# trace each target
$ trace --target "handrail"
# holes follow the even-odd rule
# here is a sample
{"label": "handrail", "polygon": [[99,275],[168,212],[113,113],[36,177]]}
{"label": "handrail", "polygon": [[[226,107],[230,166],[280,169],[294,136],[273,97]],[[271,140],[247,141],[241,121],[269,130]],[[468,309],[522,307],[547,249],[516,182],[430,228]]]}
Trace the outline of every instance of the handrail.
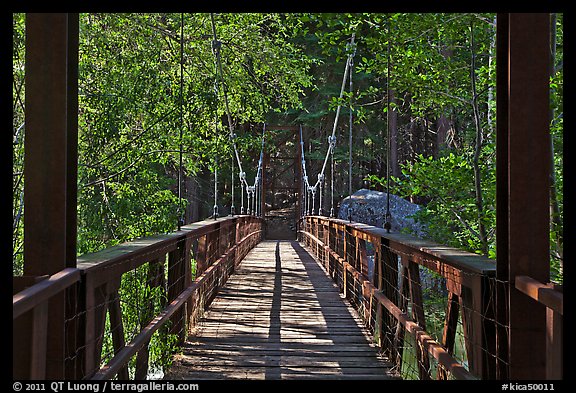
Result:
{"label": "handrail", "polygon": [[[77,258],[77,267],[86,273],[101,269],[113,268],[128,261],[143,260],[143,263],[156,256],[164,254],[177,248],[177,243],[187,238],[203,236],[221,225],[231,225],[237,218],[241,216],[219,218],[218,220],[206,220],[182,226],[180,231],[138,238],[97,252],[83,255]],[[133,263],[131,266],[126,266],[127,271],[131,270],[136,267]]]}
{"label": "handrail", "polygon": [[[490,275],[494,275],[496,270],[495,261],[486,257],[459,249],[443,245],[427,240],[417,238],[408,234],[398,233],[389,233],[384,229],[366,224],[346,221],[339,219],[329,219],[335,224],[347,226],[367,235],[383,238],[390,242],[389,247],[394,250],[400,252],[405,252],[409,250],[415,253],[415,258],[422,257],[429,259],[441,260],[446,264],[463,271],[475,274]],[[319,219],[326,219],[326,217],[318,216],[308,216]]]}
{"label": "handrail", "polygon": [[168,321],[171,316],[179,309],[198,291],[202,284],[212,276],[212,273],[218,269],[219,265],[227,261],[237,248],[252,237],[261,233],[260,229],[249,234],[240,240],[239,243],[230,248],[227,253],[223,255],[216,261],[189,286],[183,291],[148,324],[138,335],[134,337],[130,343],[124,346],[105,366],[95,373],[91,379],[96,380],[101,380],[113,378],[119,371],[130,359],[135,354],[145,346],[155,332]]}
{"label": "handrail", "polygon": [[562,315],[563,315],[563,293],[556,289],[550,284],[544,284],[528,276],[516,276],[515,283],[516,288],[533,299]]}
{"label": "handrail", "polygon": [[[47,331],[49,319],[49,305],[51,299],[75,284],[80,281],[80,270],[73,268],[66,268],[46,278],[42,275],[42,280],[24,289],[13,295],[13,318],[14,326],[25,326],[29,327],[31,331],[25,340],[30,340],[27,349],[28,362],[21,363],[19,367],[28,367],[19,370],[19,376],[26,375],[31,379],[44,379],[46,375],[46,367],[47,363],[46,354],[49,337]],[[31,315],[28,321],[23,316],[29,311]]]}
{"label": "handrail", "polygon": [[[490,366],[486,359],[489,351],[484,348],[484,340],[490,337],[490,332],[481,330],[487,328],[484,314],[492,308],[489,279],[495,276],[495,261],[479,255],[416,238],[407,234],[389,233],[383,229],[365,224],[318,216],[305,216],[299,226],[299,233],[336,281],[341,277],[342,282],[337,282],[344,292],[344,296],[350,296],[345,272],[351,275],[364,300],[364,319],[375,303],[381,306],[416,339],[419,347],[432,356],[456,379],[469,379],[486,378]],[[441,344],[426,333],[421,285],[417,265],[423,266],[445,277],[450,302],[456,301],[455,314],[447,312]],[[466,326],[465,335],[469,364],[467,369],[455,359],[452,352],[459,311]],[[364,241],[370,241],[374,246],[375,252],[374,269],[381,269],[378,273],[392,281],[383,282],[366,276],[366,246]],[[398,302],[402,285],[408,286],[405,290],[412,302],[412,319],[407,313],[406,305]],[[428,361],[424,355],[420,354],[423,363],[419,365],[420,378],[429,378]],[[399,275],[408,274],[407,283],[401,285]],[[375,328],[387,322],[381,319],[373,323]],[[387,348],[393,354],[402,349]],[[390,325],[387,331],[398,331]],[[445,374],[439,372],[438,377],[446,378]],[[336,269],[334,263],[341,267]]]}
{"label": "handrail", "polygon": [[[76,268],[67,268],[49,277],[32,277],[43,280],[13,295],[13,319],[32,331],[32,343],[18,368],[21,378],[44,379],[47,367],[47,343],[50,333],[46,330],[51,318],[64,318],[65,350],[62,361],[67,378],[84,378],[107,379],[117,375],[119,379],[128,379],[128,362],[137,354],[135,379],[146,378],[148,366],[148,346],[154,332],[170,320],[169,334],[176,334],[179,344],[186,339],[186,327],[201,310],[211,302],[216,292],[252,247],[260,241],[263,231],[261,218],[249,215],[238,215],[184,225],[176,232],[144,237],[77,257]],[[126,345],[121,301],[125,301],[121,288],[123,275],[148,263],[147,284],[163,292],[156,300],[148,299],[142,310],[139,329]],[[49,299],[77,283],[74,293],[67,294],[65,315],[51,314],[49,310]],[[111,335],[114,352],[102,368],[104,337]],[[192,275],[192,257],[196,260],[196,275]],[[30,319],[18,318],[33,310]]]}
{"label": "handrail", "polygon": [[514,287],[521,292],[547,308],[546,311],[546,351],[545,355],[546,363],[546,379],[563,379],[563,366],[564,362],[563,357],[564,346],[563,337],[563,296],[562,287],[552,283],[545,284],[528,276],[522,275],[515,277]]}
{"label": "handrail", "polygon": [[17,318],[26,312],[37,306],[41,303],[46,301],[53,296],[72,285],[80,280],[80,270],[75,268],[66,268],[46,279],[39,282],[13,295],[13,319]]}

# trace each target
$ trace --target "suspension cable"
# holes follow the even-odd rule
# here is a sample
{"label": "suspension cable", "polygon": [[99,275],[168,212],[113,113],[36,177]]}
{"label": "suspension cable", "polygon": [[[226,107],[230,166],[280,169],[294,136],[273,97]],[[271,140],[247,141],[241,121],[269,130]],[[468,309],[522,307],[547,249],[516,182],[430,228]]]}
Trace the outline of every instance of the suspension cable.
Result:
{"label": "suspension cable", "polygon": [[217,187],[218,181],[218,161],[217,157],[215,157],[214,162],[214,199],[213,214],[213,218],[216,220],[219,216],[217,200],[218,200],[218,191]]}
{"label": "suspension cable", "polygon": [[[315,197],[318,186],[321,186],[324,181],[325,176],[324,175],[329,156],[333,158],[333,151],[335,146],[337,125],[342,104],[341,104],[346,84],[346,79],[352,75],[351,67],[353,64],[353,58],[355,55],[356,50],[354,45],[355,33],[352,33],[350,42],[347,46],[348,50],[348,55],[346,63],[341,87],[339,97],[339,103],[337,107],[334,123],[331,136],[328,137],[329,145],[327,153],[324,159],[323,165],[317,180],[313,186],[310,185],[306,171],[304,153],[304,144],[302,136],[302,129],[300,126],[300,134],[302,158],[301,162],[303,174],[303,179],[305,186],[307,197],[305,200],[305,206],[310,208],[309,213],[311,215],[315,207]],[[320,201],[319,214],[322,214],[322,189],[320,189]],[[352,92],[352,83],[350,79],[350,92]],[[352,114],[350,113],[350,124],[352,121]],[[350,112],[353,110],[350,102]],[[332,196],[332,211],[333,209],[333,194]],[[311,196],[312,201],[309,200]]]}
{"label": "suspension cable", "polygon": [[[353,70],[353,54],[350,58],[349,77],[349,91],[350,95],[349,112],[349,197],[348,218],[351,223],[352,221],[352,206],[351,208],[352,200],[352,160],[353,138],[353,133],[352,135],[353,127],[353,111],[352,104],[353,84],[352,80]],[[354,35],[351,41],[352,46]]]}
{"label": "suspension cable", "polygon": [[[230,135],[229,136],[239,168],[240,174],[243,173],[242,165],[237,148],[235,140],[236,136],[234,130],[228,101],[227,92],[227,87],[223,80],[223,73],[221,60],[220,51],[218,51],[216,58],[221,84],[222,82],[224,100],[226,111]],[[211,13],[211,21],[212,25],[213,37],[214,41],[218,42],[218,46],[221,47],[221,42],[217,40],[216,27],[213,13]]]}
{"label": "suspension cable", "polygon": [[384,227],[389,234],[391,227],[390,199],[390,148],[391,144],[390,123],[390,21],[388,15],[387,20],[387,30],[388,35],[387,46],[387,117],[387,163],[386,167],[387,179],[387,191],[386,214]]}
{"label": "suspension cable", "polygon": [[[350,44],[349,44],[352,49],[348,55],[346,64],[342,83],[339,98],[339,102],[336,113],[332,133],[332,137],[335,137],[340,112],[341,108],[341,103],[344,92],[347,77],[348,77],[350,66],[352,62],[352,59],[355,54],[355,49],[354,45],[355,33],[353,33],[351,39]],[[330,146],[324,161],[321,172],[323,174],[325,170],[331,149],[330,150]]]}
{"label": "suspension cable", "polygon": [[179,214],[178,221],[178,230],[179,232],[184,224],[184,216],[185,212],[182,205],[182,189],[183,167],[183,124],[184,126],[183,117],[183,91],[184,59],[184,13],[181,13],[181,23],[180,46],[180,111],[180,120],[179,143],[179,160],[178,183],[178,199],[179,203],[178,210]]}
{"label": "suspension cable", "polygon": [[309,184],[308,179],[305,162],[304,147],[304,142],[302,130],[302,124],[299,127],[300,138],[301,154],[301,160],[303,187],[303,191],[302,195],[303,199],[303,216],[309,214],[308,209],[310,205],[309,202],[309,194],[311,187]]}
{"label": "suspension cable", "polygon": [[[221,43],[215,39],[212,42],[212,50],[215,57],[214,68],[215,79],[214,82],[215,104],[215,117],[214,121],[216,141],[216,152],[218,147],[218,99],[219,95],[218,76],[218,71],[217,60],[220,55],[220,49]],[[214,195],[213,218],[217,219],[219,215],[218,210],[218,192],[217,188],[218,184],[217,178],[218,166],[218,158],[216,153],[214,160]],[[213,32],[215,37],[215,27],[213,23]]]}
{"label": "suspension cable", "polygon": [[[242,189],[241,194],[241,214],[244,214],[244,190],[248,195],[248,203],[250,206],[250,199],[252,199],[252,203],[255,204],[255,194],[257,185],[251,186],[247,183],[246,174],[243,169],[241,160],[236,143],[236,136],[229,107],[227,87],[223,80],[223,71],[220,53],[220,49],[215,53],[216,57],[216,65],[218,70],[217,74],[220,78],[220,82],[222,83],[224,100],[228,124],[230,141],[239,170],[239,176]],[[218,50],[221,46],[221,42],[217,40],[216,27],[213,13],[211,13],[211,20],[213,36],[213,42],[217,44]],[[233,215],[234,207],[234,182],[232,179],[232,204],[231,209]],[[257,177],[255,183],[262,179],[262,177]],[[251,210],[249,206],[247,210]]]}
{"label": "suspension cable", "polygon": [[262,135],[261,140],[261,148],[254,184],[252,188],[253,195],[252,198],[254,206],[252,210],[253,214],[258,216],[261,209],[258,203],[258,195],[262,188],[260,182],[264,179],[262,174],[263,170],[263,158],[265,142],[266,123],[263,123]]}
{"label": "suspension cable", "polygon": [[328,137],[329,143],[329,145],[332,145],[331,150],[331,171],[330,169],[331,177],[331,202],[330,217],[333,218],[335,217],[334,202],[334,168],[335,170],[334,163],[334,147],[336,139],[330,136]]}
{"label": "suspension cable", "polygon": [[[228,123],[229,133],[229,140],[233,145],[234,153],[239,165],[240,177],[242,173],[242,169],[234,141],[235,135],[233,131],[233,127],[229,107],[227,96],[227,88],[222,79],[223,72],[221,62],[221,41],[217,40],[216,26],[213,13],[211,13],[211,22],[213,37],[213,49],[218,48],[214,51],[216,66],[217,67],[216,74],[217,84],[219,78],[222,85],[225,105]],[[234,215],[234,183],[233,174],[234,170],[232,161],[231,171],[232,173],[231,198],[231,215]]]}

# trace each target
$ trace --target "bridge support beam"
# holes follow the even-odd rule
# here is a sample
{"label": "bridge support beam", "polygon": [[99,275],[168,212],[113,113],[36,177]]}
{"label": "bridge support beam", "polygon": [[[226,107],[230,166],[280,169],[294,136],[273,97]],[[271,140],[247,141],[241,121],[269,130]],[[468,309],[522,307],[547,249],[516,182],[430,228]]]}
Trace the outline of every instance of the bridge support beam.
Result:
{"label": "bridge support beam", "polygon": [[[26,110],[25,117],[26,130],[25,147],[25,157],[24,276],[34,276],[51,275],[67,267],[76,267],[76,209],[77,185],[78,69],[78,51],[79,21],[78,14],[63,14],[27,14],[26,18],[25,97]],[[48,313],[48,337],[45,379],[65,379],[65,334],[66,307],[76,307],[65,301],[65,294],[60,294],[51,300]]]}
{"label": "bridge support beam", "polygon": [[549,196],[550,184],[549,81],[550,19],[549,14],[520,13],[516,14],[498,14],[497,21],[497,239],[497,303],[496,318],[498,323],[497,356],[498,362],[496,378],[517,379],[544,379],[546,367],[545,361],[546,345],[546,308],[518,291],[514,286],[515,278],[520,275],[527,275],[541,282],[548,282],[550,265],[549,250]]}

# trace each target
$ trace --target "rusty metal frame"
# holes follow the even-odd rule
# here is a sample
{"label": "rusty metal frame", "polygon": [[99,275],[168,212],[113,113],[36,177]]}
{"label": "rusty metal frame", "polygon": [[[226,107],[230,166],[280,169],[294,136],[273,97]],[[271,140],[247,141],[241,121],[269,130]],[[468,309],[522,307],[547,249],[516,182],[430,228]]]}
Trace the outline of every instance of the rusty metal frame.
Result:
{"label": "rusty metal frame", "polygon": [[[24,219],[24,274],[32,276],[52,275],[66,268],[74,268],[76,264],[76,205],[78,98],[77,94],[79,25],[79,14],[51,13],[35,14],[26,14],[25,101],[26,105],[25,172],[24,201],[26,212]],[[64,326],[67,314],[74,306],[65,301],[66,293],[62,292],[51,298],[48,308],[47,332],[50,338],[47,344],[46,377],[60,379],[65,377],[65,343],[67,335],[75,335],[76,328]]]}
{"label": "rusty metal frame", "polygon": [[[192,313],[206,307],[210,299],[203,294],[196,296],[207,288],[213,295],[237,265],[262,237],[262,218],[245,215],[224,218],[217,221],[209,220],[184,226],[178,232],[141,238],[94,253],[84,255],[78,258],[77,268],[66,268],[52,276],[26,277],[17,282],[20,290],[13,295],[13,307],[14,321],[25,321],[29,326],[26,334],[31,334],[30,341],[33,345],[29,348],[18,348],[18,363],[12,374],[19,379],[40,379],[49,378],[47,353],[48,345],[53,338],[46,327],[49,315],[48,305],[51,300],[70,288],[75,288],[76,300],[80,306],[72,317],[81,327],[77,334],[83,341],[66,341],[66,348],[77,355],[78,360],[69,364],[70,368],[61,379],[100,378],[110,378],[117,374],[120,379],[128,378],[126,363],[137,352],[140,359],[147,359],[148,343],[151,336],[164,322],[174,319],[183,326],[176,333],[185,335],[187,322],[193,323]],[[128,345],[124,341],[120,304],[118,292],[122,275],[150,262],[162,273],[167,254],[172,265],[177,266],[173,273],[168,275],[168,303],[160,315],[152,316],[140,333]],[[190,270],[191,255],[194,240],[209,235],[207,246],[219,254],[193,282]],[[100,370],[101,354],[105,321],[107,312],[116,328],[111,332],[115,354],[109,365]],[[140,378],[145,369],[140,367]],[[23,343],[23,337],[14,342]],[[64,364],[64,357],[58,362]],[[158,282],[152,285],[165,285]],[[163,275],[158,280],[165,280]],[[175,283],[181,284],[176,288]]]}
{"label": "rusty metal frame", "polygon": [[[549,196],[550,168],[548,164],[550,156],[549,109],[549,35],[550,21],[549,14],[513,13],[497,15],[497,164],[497,274],[498,282],[496,319],[499,323],[497,345],[501,363],[497,371],[497,378],[530,379],[542,379],[546,377],[545,356],[533,356],[537,353],[544,354],[546,346],[546,309],[543,305],[536,303],[515,288],[515,277],[527,275],[541,282],[549,282]],[[503,336],[508,329],[507,339]]]}
{"label": "rusty metal frame", "polygon": [[[371,310],[375,300],[382,309],[378,312],[380,329],[384,323],[384,309],[388,320],[393,317],[397,327],[394,339],[396,343],[402,343],[404,332],[412,334],[422,349],[418,354],[422,365],[419,369],[420,379],[428,379],[429,356],[433,357],[457,379],[474,379],[486,377],[489,368],[489,360],[481,349],[485,349],[486,331],[490,335],[490,327],[482,320],[480,311],[484,309],[489,302],[486,296],[486,282],[483,278],[493,277],[495,269],[494,262],[482,256],[439,245],[402,234],[392,234],[374,226],[318,216],[307,216],[301,220],[300,238],[317,257],[322,262],[326,255],[343,270],[341,288],[345,297],[349,297],[349,287],[360,286]],[[470,372],[454,359],[449,348],[437,342],[427,334],[424,318],[417,269],[418,264],[422,264],[442,275],[457,282],[449,290],[459,296],[461,309],[472,310],[462,317],[470,326],[468,333]],[[406,274],[405,291],[410,293],[413,309],[413,316],[408,316],[404,305],[399,305],[395,296],[388,297],[394,290],[379,287],[380,283],[372,282],[362,271],[363,248],[366,241],[372,242],[375,246],[385,244],[391,252],[403,255],[402,261]],[[330,247],[330,239],[326,240],[326,236],[320,236],[319,232],[330,233],[326,228],[341,227],[348,239],[347,243],[358,243],[360,250],[340,254]],[[397,344],[396,348],[381,348],[396,359],[401,359],[402,346]],[[389,263],[383,257],[380,250],[380,263]],[[464,308],[463,299],[467,302]],[[461,273],[455,275],[453,271]]]}

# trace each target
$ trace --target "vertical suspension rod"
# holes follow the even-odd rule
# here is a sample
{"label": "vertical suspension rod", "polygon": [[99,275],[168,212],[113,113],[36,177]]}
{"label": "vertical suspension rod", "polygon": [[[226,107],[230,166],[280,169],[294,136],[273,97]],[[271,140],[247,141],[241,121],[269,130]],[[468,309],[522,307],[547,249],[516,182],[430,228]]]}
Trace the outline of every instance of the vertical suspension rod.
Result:
{"label": "vertical suspension rod", "polygon": [[183,161],[183,91],[184,53],[183,55],[184,47],[184,14],[181,12],[181,23],[180,46],[180,93],[180,120],[179,143],[179,160],[178,183],[178,204],[179,202],[178,211],[178,231],[180,231],[181,227],[184,223],[182,207],[182,195]]}
{"label": "vertical suspension rod", "polygon": [[390,118],[390,48],[390,21],[388,16],[387,21],[387,30],[388,35],[387,46],[387,117],[387,144],[386,151],[387,149],[386,171],[387,185],[386,214],[384,227],[389,234],[391,228],[391,224],[390,217],[391,219],[390,206],[390,157],[391,141]]}
{"label": "vertical suspension rod", "polygon": [[[352,200],[352,160],[353,138],[352,132],[353,128],[353,111],[352,104],[353,84],[352,80],[353,70],[353,55],[349,57],[349,91],[350,95],[349,112],[349,177],[348,181],[349,185],[349,199],[348,218],[351,223],[352,219],[352,210],[351,206]],[[354,37],[353,35],[350,45],[353,45]],[[352,47],[351,50],[355,50]]]}

